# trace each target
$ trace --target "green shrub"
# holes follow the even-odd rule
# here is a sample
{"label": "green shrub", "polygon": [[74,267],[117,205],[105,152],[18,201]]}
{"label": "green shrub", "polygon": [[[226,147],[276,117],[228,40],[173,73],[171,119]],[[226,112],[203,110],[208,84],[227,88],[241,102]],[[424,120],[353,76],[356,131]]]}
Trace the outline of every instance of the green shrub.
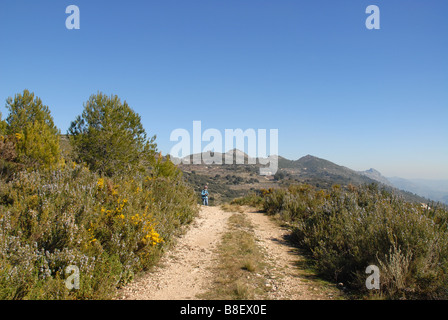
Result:
{"label": "green shrub", "polygon": [[448,240],[447,222],[448,212],[434,204],[430,205],[431,209],[426,209],[420,204],[409,203],[390,193],[374,186],[350,187],[346,190],[336,185],[331,191],[316,190],[310,186],[302,185],[272,191],[264,196],[264,208],[268,214],[277,214],[294,225],[294,232],[301,244],[312,256],[315,265],[323,276],[334,281],[345,283],[365,294],[366,267],[373,264],[380,268],[381,282],[381,294],[391,298],[447,298]]}
{"label": "green shrub", "polygon": [[237,198],[233,200],[230,202],[231,204],[252,206],[256,208],[261,207],[263,203],[263,199],[261,195],[260,195],[255,192],[249,192],[248,194],[243,197]]}
{"label": "green shrub", "polygon": [[2,120],[2,115],[0,111],[0,136],[2,136],[6,134],[6,131],[7,125],[6,121]]}
{"label": "green shrub", "polygon": [[[105,178],[89,171],[84,165],[68,164],[63,168],[52,172],[18,172],[10,182],[0,184],[0,299],[105,299],[113,297],[115,288],[129,282],[136,273],[146,269],[156,261],[164,247],[177,232],[180,226],[190,222],[198,211],[193,191],[178,178],[133,176]],[[80,290],[65,288],[65,268],[69,265],[76,265],[80,271]]]}

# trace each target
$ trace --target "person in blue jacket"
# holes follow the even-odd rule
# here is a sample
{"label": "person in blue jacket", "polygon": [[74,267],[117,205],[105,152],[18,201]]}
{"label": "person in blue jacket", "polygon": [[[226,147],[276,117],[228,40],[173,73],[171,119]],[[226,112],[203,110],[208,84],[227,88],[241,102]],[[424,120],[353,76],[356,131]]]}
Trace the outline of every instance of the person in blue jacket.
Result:
{"label": "person in blue jacket", "polygon": [[203,205],[209,206],[208,205],[208,195],[209,197],[208,187],[206,186],[204,186],[204,188],[201,193],[202,199],[202,201]]}

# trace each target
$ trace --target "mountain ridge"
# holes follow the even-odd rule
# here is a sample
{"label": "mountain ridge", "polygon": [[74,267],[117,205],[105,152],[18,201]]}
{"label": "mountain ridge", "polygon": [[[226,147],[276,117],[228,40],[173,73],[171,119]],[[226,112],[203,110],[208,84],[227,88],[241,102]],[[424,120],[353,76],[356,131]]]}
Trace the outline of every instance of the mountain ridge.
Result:
{"label": "mountain ridge", "polygon": [[386,179],[388,179],[394,187],[403,190],[417,194],[435,201],[441,202],[448,205],[448,180],[436,180],[414,179],[407,179],[399,177],[390,177]]}
{"label": "mountain ridge", "polygon": [[[377,184],[389,190],[394,191],[410,201],[424,203],[431,202],[427,198],[408,191],[397,188],[377,170],[372,168],[364,171],[357,171],[321,158],[308,154],[296,160],[291,160],[278,155],[278,170],[273,176],[259,176],[259,168],[265,166],[260,163],[260,158],[252,158],[242,151],[235,148],[223,153],[208,151],[190,155],[178,160],[184,160],[188,159],[190,163],[180,162],[179,167],[185,174],[187,179],[195,186],[197,191],[207,184],[213,184],[212,188],[228,194],[228,198],[239,196],[245,191],[273,187],[286,186],[292,183],[307,183],[319,188],[327,189],[336,184],[346,186],[350,185]],[[209,160],[211,156],[222,159],[222,164],[208,162],[203,159]],[[225,162],[226,155],[232,155],[234,161],[230,164]],[[234,163],[237,157],[244,160],[241,164]],[[200,164],[192,162],[195,158],[200,160]]]}

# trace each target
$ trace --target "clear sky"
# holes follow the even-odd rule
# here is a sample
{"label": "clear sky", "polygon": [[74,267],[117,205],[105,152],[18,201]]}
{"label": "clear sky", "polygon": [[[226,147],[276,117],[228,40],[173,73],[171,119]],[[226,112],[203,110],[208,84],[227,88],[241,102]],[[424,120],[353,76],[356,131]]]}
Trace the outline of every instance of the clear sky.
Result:
{"label": "clear sky", "polygon": [[[157,134],[158,148],[166,155],[176,143],[169,140],[171,132],[178,127],[192,131],[193,120],[202,120],[202,129],[279,129],[279,154],[290,159],[297,159],[308,153],[357,170],[375,168],[384,175],[408,178],[448,178],[448,1],[440,0],[220,0],[132,0],[126,1],[0,0],[0,112],[6,117],[5,100],[26,88],[35,93],[50,107],[57,126],[65,133],[70,124],[83,110],[83,103],[94,93],[116,94],[140,114],[148,135]],[[80,8],[80,30],[69,30],[65,27],[66,7],[73,4]],[[367,5],[377,5],[380,9],[380,30],[368,30],[365,26]]]}

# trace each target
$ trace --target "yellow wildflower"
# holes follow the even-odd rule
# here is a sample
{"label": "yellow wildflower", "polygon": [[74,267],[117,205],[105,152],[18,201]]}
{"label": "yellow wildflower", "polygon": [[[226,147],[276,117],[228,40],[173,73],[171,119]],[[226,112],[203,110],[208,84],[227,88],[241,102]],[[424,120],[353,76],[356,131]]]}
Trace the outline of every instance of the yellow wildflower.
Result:
{"label": "yellow wildflower", "polygon": [[104,180],[105,179],[101,178],[100,179],[99,178],[97,182],[97,186],[99,189],[103,189],[104,185]]}
{"label": "yellow wildflower", "polygon": [[161,239],[159,234],[153,229],[151,229],[151,231],[147,234],[145,236],[142,240],[142,242],[146,244],[147,243],[153,246],[158,244],[159,243],[163,242],[163,239]]}

